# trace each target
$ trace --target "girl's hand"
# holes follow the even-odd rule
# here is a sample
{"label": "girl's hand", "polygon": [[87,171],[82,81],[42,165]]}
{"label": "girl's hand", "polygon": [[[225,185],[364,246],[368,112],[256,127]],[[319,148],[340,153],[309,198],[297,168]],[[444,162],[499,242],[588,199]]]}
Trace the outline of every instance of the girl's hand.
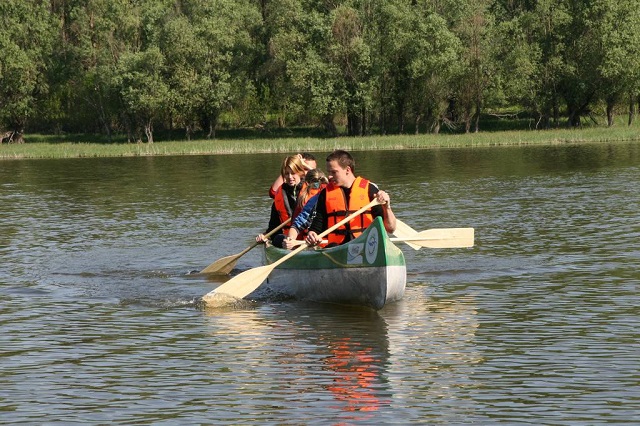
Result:
{"label": "girl's hand", "polygon": [[313,167],[312,167],[307,163],[306,162],[303,157],[302,154],[297,154],[297,156],[301,161],[302,164],[304,168],[308,171],[313,169]]}
{"label": "girl's hand", "polygon": [[284,239],[282,245],[283,243],[283,248],[290,250],[294,249],[296,246],[294,243],[295,240],[292,239],[288,237]]}

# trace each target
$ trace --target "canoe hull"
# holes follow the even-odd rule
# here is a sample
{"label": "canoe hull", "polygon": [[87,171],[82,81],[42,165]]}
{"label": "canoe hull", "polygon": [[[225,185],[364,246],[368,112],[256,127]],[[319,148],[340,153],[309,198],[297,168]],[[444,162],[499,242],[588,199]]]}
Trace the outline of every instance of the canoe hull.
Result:
{"label": "canoe hull", "polygon": [[[363,306],[380,310],[385,304],[402,299],[406,285],[406,266],[403,252],[390,241],[379,217],[358,239],[344,245],[322,250],[309,249],[302,252],[275,268],[262,286],[268,291],[295,299]],[[271,264],[289,252],[268,245],[265,249],[265,264]]]}
{"label": "canoe hull", "polygon": [[[406,267],[396,266],[391,266],[384,268],[351,268],[348,273],[340,270],[274,270],[267,281],[267,286],[274,292],[298,299],[370,307],[374,309],[380,309],[387,303],[401,299],[404,293],[404,283],[406,283]],[[313,275],[313,279],[308,278]]]}

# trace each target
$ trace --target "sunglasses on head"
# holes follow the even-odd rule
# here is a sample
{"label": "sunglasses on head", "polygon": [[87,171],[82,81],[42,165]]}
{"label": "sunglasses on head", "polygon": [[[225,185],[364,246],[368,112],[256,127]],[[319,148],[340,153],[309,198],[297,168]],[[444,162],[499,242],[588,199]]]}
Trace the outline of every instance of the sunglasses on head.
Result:
{"label": "sunglasses on head", "polygon": [[312,188],[317,189],[320,187],[320,180],[318,179],[313,179],[309,181],[309,184]]}

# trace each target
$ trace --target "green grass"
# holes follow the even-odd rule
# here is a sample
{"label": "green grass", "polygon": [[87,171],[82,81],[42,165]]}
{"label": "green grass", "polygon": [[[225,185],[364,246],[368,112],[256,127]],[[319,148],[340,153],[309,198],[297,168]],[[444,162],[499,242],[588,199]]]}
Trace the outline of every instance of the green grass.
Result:
{"label": "green grass", "polygon": [[103,141],[99,136],[87,135],[55,136],[39,135],[26,135],[27,144],[0,144],[0,159],[78,158],[89,157],[115,157],[181,155],[230,154],[255,153],[328,152],[337,148],[356,151],[365,150],[425,149],[432,148],[501,146],[522,145],[548,145],[568,143],[585,143],[635,141],[640,141],[640,125],[618,125],[610,128],[596,127],[577,129],[560,129],[536,131],[530,130],[485,132],[465,134],[407,135],[327,138],[294,136],[288,137],[278,136],[267,133],[256,134],[249,132],[243,135],[220,135],[216,140],[168,141],[160,141],[152,144],[144,143],[127,143],[121,139],[114,142]]}

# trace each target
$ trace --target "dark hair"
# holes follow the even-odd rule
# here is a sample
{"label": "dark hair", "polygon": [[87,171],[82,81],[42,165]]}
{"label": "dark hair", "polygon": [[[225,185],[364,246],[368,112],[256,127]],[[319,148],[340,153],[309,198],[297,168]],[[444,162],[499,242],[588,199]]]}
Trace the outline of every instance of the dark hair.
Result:
{"label": "dark hair", "polygon": [[304,152],[300,154],[305,161],[308,160],[317,161],[313,154],[308,153]]}
{"label": "dark hair", "polygon": [[350,167],[353,174],[355,174],[355,161],[351,154],[346,151],[342,150],[334,150],[326,159],[327,162],[333,161],[337,161],[340,166],[344,169]]}

